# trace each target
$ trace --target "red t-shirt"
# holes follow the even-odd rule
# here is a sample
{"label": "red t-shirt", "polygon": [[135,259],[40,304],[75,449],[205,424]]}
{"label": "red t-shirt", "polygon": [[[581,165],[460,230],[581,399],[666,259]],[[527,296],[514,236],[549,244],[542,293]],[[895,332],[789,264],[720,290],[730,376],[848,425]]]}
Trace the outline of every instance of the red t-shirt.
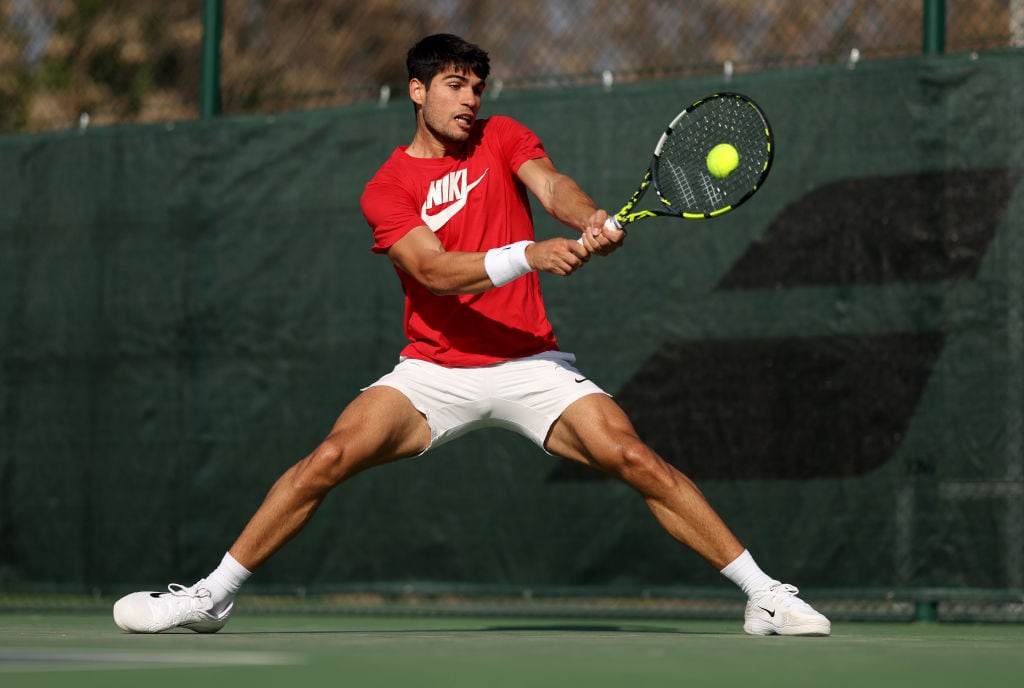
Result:
{"label": "red t-shirt", "polygon": [[[384,253],[411,229],[426,225],[434,232],[447,251],[481,252],[521,240],[534,240],[534,231],[527,190],[514,174],[527,160],[546,157],[542,143],[530,130],[508,117],[497,116],[476,121],[463,158],[417,159],[406,154],[406,146],[398,147],[365,187],[361,200],[362,211],[374,234],[373,252]],[[532,272],[500,287],[475,295],[436,295],[396,266],[406,299],[405,332],[410,342],[400,354],[452,367],[480,366],[557,349],[557,343],[545,311],[537,272]]]}

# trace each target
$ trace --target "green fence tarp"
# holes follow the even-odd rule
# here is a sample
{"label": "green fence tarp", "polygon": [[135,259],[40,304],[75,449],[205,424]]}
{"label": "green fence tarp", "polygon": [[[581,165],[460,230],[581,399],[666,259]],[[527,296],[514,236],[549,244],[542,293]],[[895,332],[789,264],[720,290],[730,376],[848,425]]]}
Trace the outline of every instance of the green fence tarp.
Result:
{"label": "green fence tarp", "polygon": [[[648,442],[697,481],[767,571],[805,586],[927,586],[1020,588],[1024,582],[1024,199],[1020,191],[1024,62],[1018,55],[995,54],[828,67],[614,87],[515,93],[484,101],[485,113],[512,114],[539,133],[557,164],[613,211],[631,194],[664,122],[686,103],[714,90],[742,90],[763,104],[777,132],[776,167],[761,194],[736,212],[710,222],[650,221],[632,231],[626,249],[568,278],[541,278],[562,347],[577,353],[579,366],[618,398]],[[409,142],[412,108],[394,103],[318,112],[0,138],[0,590],[111,590],[199,577],[215,565],[279,473],[316,446],[348,399],[394,364],[401,343],[401,292],[387,259],[370,254],[371,237],[357,206],[362,186],[395,146]],[[549,456],[509,432],[481,431],[420,458],[364,473],[332,494],[307,529],[259,572],[254,584],[298,587],[431,581],[439,584],[695,586],[722,585],[719,574],[661,532],[641,500],[626,487]],[[538,211],[541,236],[568,231]]]}

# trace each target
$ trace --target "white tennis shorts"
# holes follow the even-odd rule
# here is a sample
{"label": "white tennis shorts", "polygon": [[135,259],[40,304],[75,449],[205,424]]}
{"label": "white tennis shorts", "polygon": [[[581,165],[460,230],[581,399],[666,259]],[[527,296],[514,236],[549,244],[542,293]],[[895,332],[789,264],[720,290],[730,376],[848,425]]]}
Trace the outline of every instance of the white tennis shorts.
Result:
{"label": "white tennis shorts", "polygon": [[431,449],[478,428],[501,427],[514,431],[530,439],[542,449],[551,426],[572,403],[588,394],[608,394],[574,367],[575,355],[565,352],[551,351],[533,356],[480,367],[450,368],[417,359],[402,358],[391,373],[386,374],[370,386],[388,386],[402,392],[427,419],[431,432]]}

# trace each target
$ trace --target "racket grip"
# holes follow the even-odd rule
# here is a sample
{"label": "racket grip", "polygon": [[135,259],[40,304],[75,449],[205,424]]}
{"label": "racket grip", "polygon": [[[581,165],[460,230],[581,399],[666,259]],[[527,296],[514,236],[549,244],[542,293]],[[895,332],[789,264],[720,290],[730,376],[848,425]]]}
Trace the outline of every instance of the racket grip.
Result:
{"label": "racket grip", "polygon": [[[609,216],[604,224],[605,228],[611,230],[620,231],[623,229],[621,223],[613,216]],[[578,240],[579,244],[584,244],[582,235]]]}

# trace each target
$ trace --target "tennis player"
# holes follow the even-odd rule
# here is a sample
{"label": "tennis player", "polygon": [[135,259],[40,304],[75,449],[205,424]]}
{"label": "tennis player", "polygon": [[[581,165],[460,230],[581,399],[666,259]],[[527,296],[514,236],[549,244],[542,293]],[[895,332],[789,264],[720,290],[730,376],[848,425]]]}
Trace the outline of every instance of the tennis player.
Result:
{"label": "tennis player", "polygon": [[[405,331],[409,341],[392,370],[365,389],[343,410],[325,440],[278,479],[215,571],[189,587],[172,583],[165,592],[137,592],[121,598],[113,608],[115,624],[128,632],[155,633],[178,627],[204,632],[217,632],[229,618],[236,593],[249,576],[307,523],[331,489],[367,468],[422,454],[476,428],[498,425],[528,437],[544,451],[611,474],[636,489],[666,532],[704,558],[748,595],[744,628],[748,634],[829,635],[831,622],[797,597],[797,589],[765,574],[692,482],[648,447],[612,398],[576,368],[574,355],[560,350],[545,311],[538,271],[566,277],[582,268],[592,255],[606,256],[622,246],[625,232],[604,228],[608,215],[569,177],[556,169],[536,135],[508,116],[478,117],[490,63],[487,52],[453,35],[442,34],[425,37],[407,52],[408,93],[414,105],[416,128],[410,145],[397,147],[363,190],[361,206],[374,235],[373,251],[391,259],[405,295]],[[583,236],[535,240],[528,191],[556,219]]]}

